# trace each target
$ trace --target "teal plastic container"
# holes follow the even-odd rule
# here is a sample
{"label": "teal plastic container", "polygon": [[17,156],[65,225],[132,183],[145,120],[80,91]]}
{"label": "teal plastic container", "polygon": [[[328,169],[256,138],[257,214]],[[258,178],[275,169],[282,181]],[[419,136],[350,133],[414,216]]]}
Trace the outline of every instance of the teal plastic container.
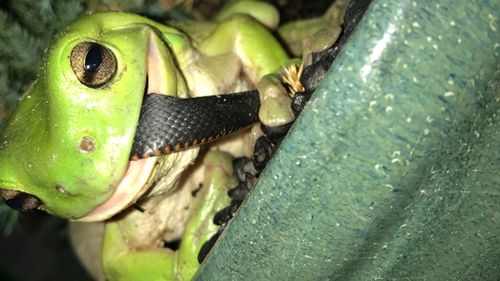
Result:
{"label": "teal plastic container", "polygon": [[257,185],[201,268],[196,280],[500,280],[500,266],[500,4],[499,0],[453,1],[374,0],[362,20],[331,68],[322,86],[318,89],[273,159]]}

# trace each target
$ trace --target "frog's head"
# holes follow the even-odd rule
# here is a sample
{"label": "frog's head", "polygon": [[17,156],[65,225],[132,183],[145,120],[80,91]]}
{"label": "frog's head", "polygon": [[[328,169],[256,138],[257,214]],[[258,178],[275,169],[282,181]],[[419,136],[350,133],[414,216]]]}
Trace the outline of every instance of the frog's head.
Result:
{"label": "frog's head", "polygon": [[175,38],[182,35],[172,29],[173,42],[167,42],[152,22],[142,17],[119,13],[98,13],[81,18],[58,35],[53,45],[47,51],[38,79],[22,98],[0,139],[0,196],[11,206],[21,210],[40,208],[62,217],[87,221],[103,220],[109,218],[131,204],[145,192],[145,185],[155,165],[155,158],[129,162],[129,158],[144,94],[150,92],[177,93],[181,82],[169,49],[175,47]]}

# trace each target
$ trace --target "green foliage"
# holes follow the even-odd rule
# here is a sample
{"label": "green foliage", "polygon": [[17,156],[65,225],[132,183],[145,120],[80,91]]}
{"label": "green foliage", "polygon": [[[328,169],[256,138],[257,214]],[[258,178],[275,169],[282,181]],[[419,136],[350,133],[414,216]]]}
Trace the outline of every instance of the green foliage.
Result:
{"label": "green foliage", "polygon": [[0,118],[4,118],[12,108],[20,94],[35,77],[40,64],[42,54],[48,44],[54,33],[61,29],[65,24],[74,19],[83,12],[83,6],[80,0],[42,0],[38,1],[18,0],[10,0],[2,4],[0,12],[0,28],[2,31],[0,34],[0,79],[0,99],[2,103],[0,110]]}
{"label": "green foliage", "polygon": [[[201,18],[198,14],[194,14],[195,10],[193,10],[192,1],[186,0],[124,0],[120,1],[114,0],[84,0],[88,10],[95,11],[102,11],[106,10],[131,12],[145,16],[161,22],[164,22],[168,20],[177,20]],[[206,0],[205,2],[210,2],[215,0]]]}
{"label": "green foliage", "polygon": [[12,209],[2,202],[0,202],[0,233],[4,236],[8,236],[13,230],[16,224],[18,216],[18,212]]}

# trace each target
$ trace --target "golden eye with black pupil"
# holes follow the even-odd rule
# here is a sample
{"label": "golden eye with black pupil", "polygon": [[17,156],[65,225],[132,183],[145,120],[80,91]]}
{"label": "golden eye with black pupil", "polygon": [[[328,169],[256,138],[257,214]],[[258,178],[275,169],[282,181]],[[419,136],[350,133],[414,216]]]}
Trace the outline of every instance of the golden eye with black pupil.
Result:
{"label": "golden eye with black pupil", "polygon": [[92,88],[99,88],[104,86],[112,80],[116,72],[116,61],[114,56],[108,48],[94,42],[82,42],[74,47],[71,53],[70,60],[71,66],[76,76],[81,83]]}

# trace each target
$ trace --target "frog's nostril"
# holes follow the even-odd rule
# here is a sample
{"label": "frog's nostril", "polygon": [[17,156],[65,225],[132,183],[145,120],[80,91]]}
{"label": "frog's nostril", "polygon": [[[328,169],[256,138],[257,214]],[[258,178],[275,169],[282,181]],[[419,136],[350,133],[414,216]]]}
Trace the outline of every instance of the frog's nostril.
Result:
{"label": "frog's nostril", "polygon": [[84,136],[80,141],[79,147],[81,152],[89,152],[95,149],[95,143],[93,139],[89,136]]}
{"label": "frog's nostril", "polygon": [[19,211],[27,211],[35,209],[42,205],[41,200],[36,197],[36,196],[26,193],[14,190],[0,189],[0,196],[8,206]]}

